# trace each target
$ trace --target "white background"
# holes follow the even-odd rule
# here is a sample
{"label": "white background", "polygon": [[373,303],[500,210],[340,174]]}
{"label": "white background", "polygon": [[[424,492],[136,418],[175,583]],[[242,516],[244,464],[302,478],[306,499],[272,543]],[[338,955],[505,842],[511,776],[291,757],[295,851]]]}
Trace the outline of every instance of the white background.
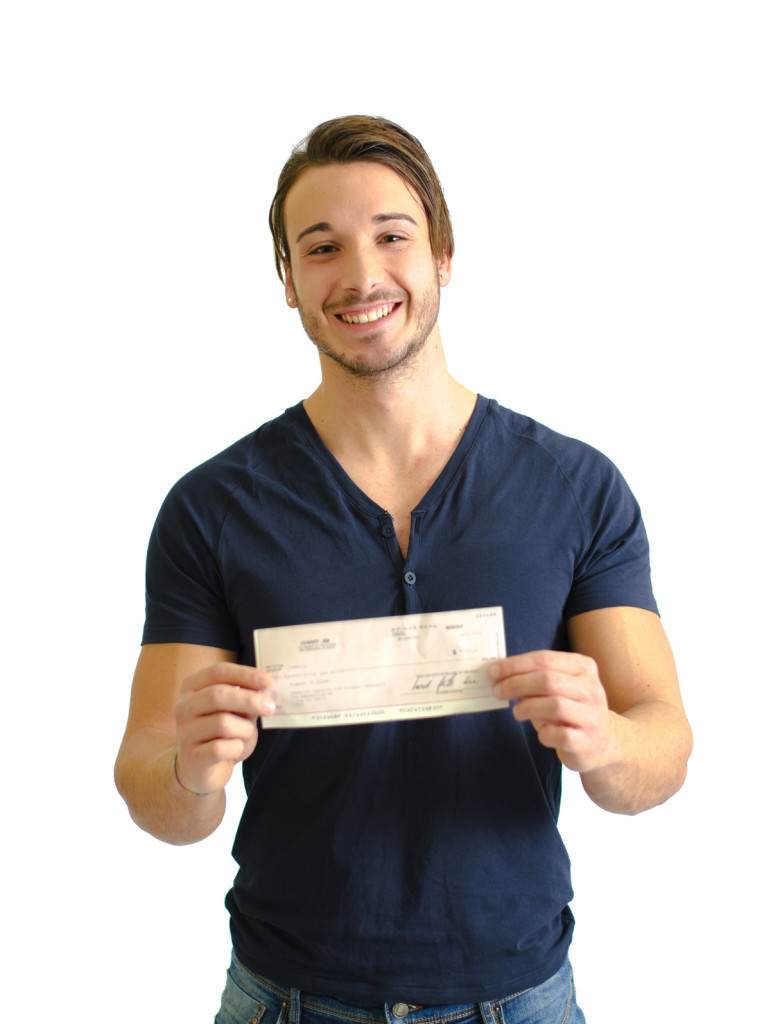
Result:
{"label": "white background", "polygon": [[3,459],[3,932],[9,937],[0,1010],[3,1020],[212,1021],[230,952],[223,898],[235,869],[229,853],[241,793],[233,786],[230,815],[216,836],[194,848],[173,849],[139,832],[111,783],[142,626],[144,548],[160,501],[177,476],[309,393],[317,382],[318,362],[282,294],[273,269],[266,215],[278,173],[291,148],[320,120],[347,113],[375,113],[400,121],[424,142],[441,176],[457,232],[453,282],[444,293],[441,326],[451,369],[465,384],[603,449],[621,467],[641,502],[652,543],[655,589],[678,662],[696,743],[687,786],[670,804],[634,819],[613,817],[589,804],[567,772],[562,827],[573,860],[578,926],[573,955],[580,998],[591,1024],[751,1019],[760,970],[761,864],[759,758],[762,712],[761,628],[760,351],[762,343],[762,36],[754,3],[655,0],[494,5],[474,0],[458,12],[414,1],[381,5],[205,3],[10,0],[0,16],[0,203]]}

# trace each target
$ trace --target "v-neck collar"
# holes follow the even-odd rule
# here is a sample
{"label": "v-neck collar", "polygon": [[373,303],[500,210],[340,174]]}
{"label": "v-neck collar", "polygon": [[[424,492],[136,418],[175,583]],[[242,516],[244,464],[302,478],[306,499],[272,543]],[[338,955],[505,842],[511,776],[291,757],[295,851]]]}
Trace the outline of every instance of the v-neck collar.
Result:
{"label": "v-neck collar", "polygon": [[[338,485],[352,501],[366,512],[377,517],[385,513],[384,509],[370,498],[353,480],[322,440],[301,402],[290,410],[301,432],[313,451],[334,477]],[[418,504],[411,512],[424,511],[436,503],[448,488],[460,469],[480,431],[489,408],[489,400],[478,394],[474,409],[456,448],[436,479]]]}

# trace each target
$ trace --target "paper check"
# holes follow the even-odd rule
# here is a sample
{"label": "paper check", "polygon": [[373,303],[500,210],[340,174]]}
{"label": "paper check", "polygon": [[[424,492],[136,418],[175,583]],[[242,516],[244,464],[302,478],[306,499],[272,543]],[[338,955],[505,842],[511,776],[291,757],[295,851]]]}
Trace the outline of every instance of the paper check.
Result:
{"label": "paper check", "polygon": [[493,697],[493,684],[486,673],[487,663],[505,655],[505,638],[502,607],[362,619],[261,629],[253,631],[257,665],[273,674],[277,713],[260,720],[263,728],[309,727],[421,718],[498,709],[509,705]]}

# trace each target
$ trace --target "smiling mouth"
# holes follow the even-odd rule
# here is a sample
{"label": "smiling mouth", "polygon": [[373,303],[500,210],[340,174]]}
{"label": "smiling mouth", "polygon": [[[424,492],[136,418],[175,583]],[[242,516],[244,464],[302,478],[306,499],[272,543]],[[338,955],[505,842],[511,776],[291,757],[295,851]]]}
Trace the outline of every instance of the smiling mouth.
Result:
{"label": "smiling mouth", "polygon": [[383,304],[376,308],[357,313],[348,313],[336,314],[339,319],[348,324],[364,324],[380,320],[387,316],[396,309],[399,303]]}

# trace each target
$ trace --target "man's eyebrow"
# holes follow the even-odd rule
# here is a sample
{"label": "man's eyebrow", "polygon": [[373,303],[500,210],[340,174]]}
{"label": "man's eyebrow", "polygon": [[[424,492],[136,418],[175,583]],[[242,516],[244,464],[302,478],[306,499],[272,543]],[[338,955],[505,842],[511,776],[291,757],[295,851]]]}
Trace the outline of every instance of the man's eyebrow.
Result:
{"label": "man's eyebrow", "polygon": [[318,222],[302,231],[298,236],[296,241],[299,242],[304,237],[309,234],[316,232],[331,231],[331,226],[326,222]]}
{"label": "man's eyebrow", "polygon": [[[400,220],[407,221],[417,226],[416,220],[408,214],[401,212],[395,212],[391,213],[384,213],[378,214],[372,217],[372,223],[377,224]],[[331,225],[327,222],[319,222],[304,229],[298,236],[296,240],[297,243],[307,235],[318,232],[328,232],[332,230]]]}
{"label": "man's eyebrow", "polygon": [[372,223],[382,223],[395,220],[405,220],[417,226],[416,220],[408,214],[400,212],[375,215],[372,219]]}

